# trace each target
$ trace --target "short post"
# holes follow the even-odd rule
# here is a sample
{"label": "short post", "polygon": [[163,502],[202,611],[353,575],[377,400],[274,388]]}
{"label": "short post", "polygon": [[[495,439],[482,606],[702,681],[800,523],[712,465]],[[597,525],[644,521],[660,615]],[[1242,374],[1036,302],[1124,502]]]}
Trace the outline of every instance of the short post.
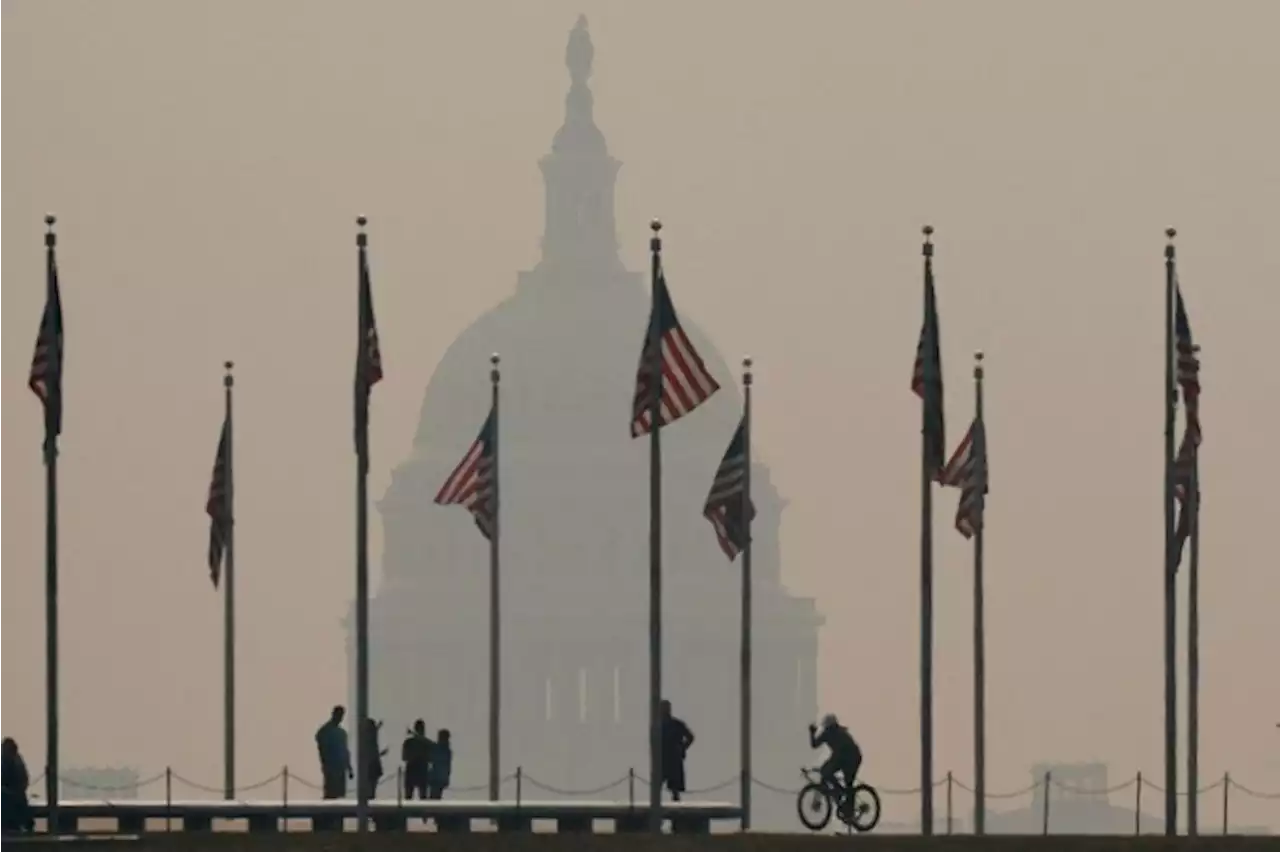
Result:
{"label": "short post", "polygon": [[171,822],[172,818],[171,814],[172,810],[172,774],[171,767],[167,766],[165,772],[165,789],[166,833],[172,830]]}
{"label": "short post", "polygon": [[1222,810],[1223,814],[1223,828],[1222,833],[1224,836],[1229,834],[1229,792],[1231,784],[1229,772],[1226,772],[1223,778],[1223,806]]}
{"label": "short post", "polygon": [[286,834],[289,830],[288,805],[289,797],[289,769],[286,764],[282,769],[282,829]]}
{"label": "short post", "polygon": [[1141,834],[1141,815],[1143,779],[1141,771],[1139,770],[1136,777],[1135,813],[1134,818],[1134,832],[1136,836]]}
{"label": "short post", "polygon": [[629,806],[634,809],[635,806],[635,780],[636,782],[634,767],[628,769],[628,780]]}
{"label": "short post", "polygon": [[521,805],[522,799],[523,773],[522,766],[518,766],[515,773],[516,791],[516,805],[518,809]]}
{"label": "short post", "polygon": [[397,791],[396,795],[398,808],[403,808],[403,767],[397,767],[396,779]]}
{"label": "short post", "polygon": [[1051,771],[1046,770],[1043,781],[1044,785],[1044,793],[1042,827],[1042,833],[1047,836],[1049,832],[1050,808]]}
{"label": "short post", "polygon": [[946,824],[947,828],[946,833],[949,835],[953,834],[953,773],[949,770],[946,777]]}

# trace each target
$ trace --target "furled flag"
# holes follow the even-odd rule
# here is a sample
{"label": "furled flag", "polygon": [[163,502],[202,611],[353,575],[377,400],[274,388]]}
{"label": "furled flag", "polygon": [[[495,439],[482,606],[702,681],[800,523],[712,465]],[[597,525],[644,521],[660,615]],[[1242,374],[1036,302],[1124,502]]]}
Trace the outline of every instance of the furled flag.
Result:
{"label": "furled flag", "polygon": [[649,351],[651,335],[647,333],[638,370],[631,428],[633,438],[651,432],[651,410],[656,390],[653,379],[654,359],[660,356],[661,370],[660,426],[668,424],[687,414],[711,397],[719,388],[679,323],[665,280],[663,272],[659,268],[650,318],[649,332],[656,326],[660,352]]}
{"label": "furled flag", "polygon": [[[1186,429],[1174,464],[1174,495],[1178,505],[1178,515],[1175,528],[1175,537],[1174,570],[1179,566],[1185,543],[1191,534],[1191,497],[1193,488],[1199,489],[1196,482],[1197,450],[1191,430]],[[1195,508],[1198,512],[1198,498]]]}
{"label": "furled flag", "polygon": [[731,561],[745,548],[748,540],[750,522],[755,516],[754,506],[745,492],[746,473],[749,462],[746,456],[746,418],[739,425],[716,472],[714,480],[704,506],[704,515],[713,527],[722,550]]}
{"label": "furled flag", "polygon": [[985,499],[989,486],[985,426],[981,420],[975,419],[960,444],[943,470],[940,480],[942,484],[961,489],[955,523],[956,528],[967,540],[982,528]]}
{"label": "furled flag", "polygon": [[32,360],[28,383],[31,390],[40,398],[45,410],[47,433],[51,436],[60,435],[62,416],[62,383],[64,356],[64,331],[56,260],[51,246],[47,254],[47,286],[46,299]]}
{"label": "furled flag", "polygon": [[359,247],[359,335],[354,387],[355,395],[355,452],[363,459],[367,454],[367,441],[369,398],[372,387],[383,378],[382,362],[372,300],[370,274],[362,232]]}
{"label": "furled flag", "polygon": [[210,518],[210,527],[208,553],[208,563],[211,579],[215,588],[219,585],[221,569],[230,533],[232,521],[228,499],[228,482],[231,464],[229,441],[230,422],[224,419],[212,473],[206,506],[206,511]]}
{"label": "furled flag", "polygon": [[491,540],[496,520],[493,502],[497,484],[497,471],[493,462],[497,440],[496,417],[491,409],[476,440],[450,475],[435,498],[435,503],[442,505],[461,505],[472,513],[476,524],[485,538]]}
{"label": "furled flag", "polygon": [[1176,360],[1176,380],[1181,388],[1185,407],[1185,428],[1195,446],[1199,446],[1201,442],[1201,432],[1199,410],[1200,385],[1199,376],[1200,367],[1199,356],[1194,344],[1188,316],[1179,286],[1175,285],[1176,301],[1175,334]]}
{"label": "furled flag", "polygon": [[931,261],[926,257],[924,316],[913,369],[912,390],[923,402],[924,462],[927,470],[936,472],[935,477],[940,476],[946,459],[946,448],[939,324]]}

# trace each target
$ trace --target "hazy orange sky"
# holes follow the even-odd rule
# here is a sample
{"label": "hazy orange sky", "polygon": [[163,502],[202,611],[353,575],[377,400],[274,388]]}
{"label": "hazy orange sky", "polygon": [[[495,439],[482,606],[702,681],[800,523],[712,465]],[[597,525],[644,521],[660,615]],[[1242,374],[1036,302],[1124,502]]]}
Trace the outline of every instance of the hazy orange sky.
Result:
{"label": "hazy orange sky", "polygon": [[[312,731],[346,691],[342,617],[353,593],[350,416],[355,300],[354,215],[368,214],[386,380],[374,391],[370,495],[379,496],[411,444],[423,388],[449,342],[536,261],[544,211],[539,159],[563,117],[565,39],[579,11],[588,14],[595,50],[595,117],[620,161],[617,220],[626,263],[644,269],[649,217],[664,218],[667,267],[681,312],[699,321],[733,364],[749,351],[758,363],[755,444],[789,502],[782,529],[785,582],[823,609],[820,701],[848,719],[868,753],[868,773],[886,787],[914,787],[918,770],[918,404],[907,386],[920,321],[919,226],[934,224],[951,440],[972,414],[971,352],[988,352],[987,424],[993,469],[987,535],[990,788],[1021,788],[1035,759],[1108,760],[1114,778],[1162,772],[1161,406],[1164,227],[1178,227],[1181,280],[1203,361],[1202,774],[1280,791],[1280,566],[1269,552],[1280,510],[1273,463],[1280,391],[1274,343],[1280,309],[1280,115],[1272,104],[1280,77],[1280,3],[1258,2],[728,2],[255,3],[5,2],[3,8],[3,639],[4,735],[18,737],[36,773],[44,752],[43,500],[39,405],[24,385],[43,296],[42,214],[57,212],[68,345],[61,475],[63,764],[166,766],[215,785],[221,777],[221,605],[206,576],[204,499],[221,415],[221,361],[236,360],[240,777],[246,783],[291,764],[315,776]],[[951,528],[954,492],[937,498],[937,767],[971,779],[970,549]],[[1280,806],[1233,793],[1232,821],[1280,827]],[[376,578],[382,531],[370,534]]]}

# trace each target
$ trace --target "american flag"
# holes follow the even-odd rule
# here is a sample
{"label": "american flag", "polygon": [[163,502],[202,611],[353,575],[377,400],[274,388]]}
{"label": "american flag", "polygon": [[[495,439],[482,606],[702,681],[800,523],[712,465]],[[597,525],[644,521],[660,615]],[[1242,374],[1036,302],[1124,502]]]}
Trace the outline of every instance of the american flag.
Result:
{"label": "american flag", "polygon": [[972,538],[975,533],[982,528],[985,498],[989,488],[985,426],[981,420],[975,419],[963,439],[944,468],[940,478],[941,484],[961,488],[955,523],[956,529],[967,539]]}
{"label": "american flag", "polygon": [[224,420],[212,473],[206,506],[206,511],[210,518],[210,528],[208,552],[208,564],[214,588],[218,587],[223,559],[229,538],[232,521],[228,499],[228,485],[231,463],[229,448],[230,420]]}
{"label": "american flag", "polygon": [[1178,515],[1175,528],[1175,555],[1174,570],[1180,565],[1182,551],[1191,531],[1191,518],[1192,508],[1190,498],[1194,487],[1196,491],[1196,510],[1198,511],[1199,496],[1197,478],[1198,451],[1193,434],[1188,428],[1184,433],[1174,465],[1174,495],[1178,505]]}
{"label": "american flag", "polygon": [[497,437],[497,421],[495,412],[491,410],[476,440],[447,479],[435,498],[435,503],[442,505],[461,505],[472,513],[476,524],[485,538],[491,540],[496,526],[496,516],[493,499],[497,489],[497,472],[494,462]]}
{"label": "american flag", "polygon": [[29,376],[29,386],[44,405],[48,435],[60,436],[62,416],[62,381],[64,358],[64,332],[57,267],[52,242],[47,253],[47,287],[46,300],[36,341]]}
{"label": "american flag", "polygon": [[355,451],[363,460],[367,455],[367,439],[369,398],[372,387],[383,378],[382,362],[372,300],[371,283],[365,245],[365,236],[362,232],[358,237],[359,255],[359,321],[358,350],[354,383],[355,397]]}
{"label": "american flag", "polygon": [[746,477],[749,461],[746,456],[746,420],[744,416],[737,429],[716,472],[714,480],[704,506],[704,515],[713,527],[722,550],[731,561],[745,548],[750,534],[750,522],[755,516],[754,506],[745,492]]}
{"label": "american flag", "polygon": [[[651,312],[649,330],[657,327],[661,367],[661,390],[659,426],[666,425],[689,413],[712,396],[719,388],[679,323],[665,280],[663,272],[659,268]],[[652,430],[651,409],[656,391],[653,379],[655,353],[651,351],[647,333],[638,370],[631,428],[633,438],[647,434]]]}
{"label": "american flag", "polygon": [[1176,380],[1182,390],[1184,400],[1186,417],[1186,429],[1196,447],[1201,443],[1201,432],[1199,410],[1200,383],[1199,378],[1200,364],[1198,352],[1194,343],[1188,317],[1180,287],[1175,284],[1176,304],[1175,328],[1176,368]]}
{"label": "american flag", "polygon": [[940,354],[940,334],[931,257],[926,255],[924,306],[924,316],[914,363],[911,388],[923,402],[924,462],[928,470],[937,472],[940,477],[946,457],[945,425],[943,399],[943,384]]}

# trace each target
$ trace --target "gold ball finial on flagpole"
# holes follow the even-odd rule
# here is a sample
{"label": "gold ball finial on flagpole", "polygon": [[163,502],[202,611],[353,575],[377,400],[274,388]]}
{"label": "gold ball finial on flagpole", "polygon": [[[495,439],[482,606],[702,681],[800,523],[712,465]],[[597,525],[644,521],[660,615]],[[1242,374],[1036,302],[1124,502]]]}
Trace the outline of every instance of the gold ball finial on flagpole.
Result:
{"label": "gold ball finial on flagpole", "polygon": [[984,352],[979,350],[974,353],[974,375],[975,379],[980,379],[983,377],[984,369]]}
{"label": "gold ball finial on flagpole", "polygon": [[753,382],[753,360],[751,356],[745,356],[742,361],[743,373],[743,379],[744,385],[751,385]]}
{"label": "gold ball finial on flagpole", "polygon": [[661,231],[662,227],[662,223],[659,219],[655,218],[651,220],[650,227],[653,232],[657,233]]}
{"label": "gold ball finial on flagpole", "polygon": [[51,231],[56,223],[57,219],[55,215],[51,213],[47,213],[44,217],[44,221],[47,226]]}
{"label": "gold ball finial on flagpole", "polygon": [[368,220],[366,216],[361,214],[357,216],[356,221],[357,225],[362,229],[367,226]]}
{"label": "gold ball finial on flagpole", "polygon": [[1166,229],[1165,234],[1167,238],[1171,241],[1177,236],[1177,230],[1171,227]]}
{"label": "gold ball finial on flagpole", "polygon": [[490,376],[492,382],[497,383],[500,377],[499,365],[500,363],[500,357],[499,353],[495,352],[490,355],[491,371]]}
{"label": "gold ball finial on flagpole", "polygon": [[225,375],[224,376],[224,387],[230,388],[233,384],[234,381],[232,372],[234,367],[234,362],[229,360],[224,362]]}

